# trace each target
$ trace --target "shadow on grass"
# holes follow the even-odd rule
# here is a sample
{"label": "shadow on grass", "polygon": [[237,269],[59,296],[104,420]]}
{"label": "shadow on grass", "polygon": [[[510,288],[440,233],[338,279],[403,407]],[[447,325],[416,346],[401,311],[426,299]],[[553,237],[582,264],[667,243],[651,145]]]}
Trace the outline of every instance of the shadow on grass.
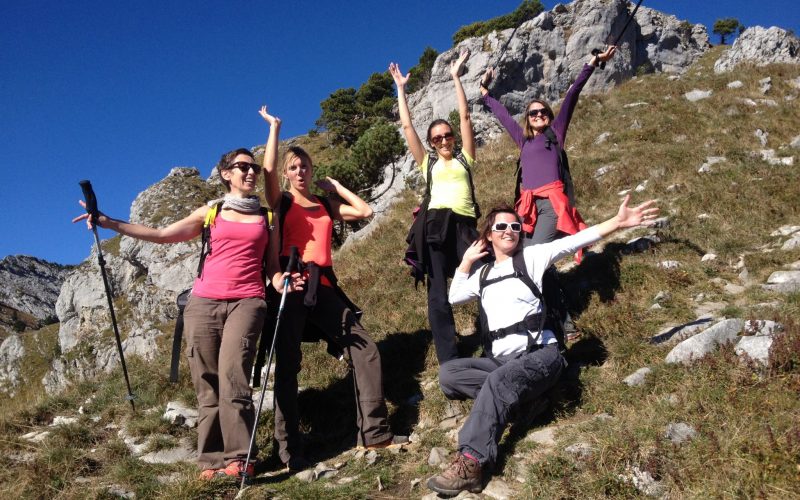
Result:
{"label": "shadow on grass", "polygon": [[[357,422],[354,379],[350,370],[347,375],[322,389],[310,388],[303,391],[298,395],[298,405],[300,417],[300,425],[306,457],[313,463],[327,460],[355,447],[357,440]],[[420,331],[389,334],[377,343],[381,355],[384,395],[392,410],[389,416],[389,421],[392,432],[398,435],[409,435],[418,420],[418,404],[422,397],[422,391],[417,379],[418,375],[425,370],[425,362],[431,338],[429,331]],[[267,459],[267,470],[279,469],[282,465],[275,455],[276,445],[272,443],[273,456]],[[287,478],[292,475],[288,473],[265,478],[264,482],[276,482]]]}

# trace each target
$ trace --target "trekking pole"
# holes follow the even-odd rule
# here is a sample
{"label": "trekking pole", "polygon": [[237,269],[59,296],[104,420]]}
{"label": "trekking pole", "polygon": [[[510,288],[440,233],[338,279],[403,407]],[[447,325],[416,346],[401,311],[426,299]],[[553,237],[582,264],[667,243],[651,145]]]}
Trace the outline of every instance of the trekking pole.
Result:
{"label": "trekking pole", "polygon": [[[519,26],[516,26],[513,30],[511,34],[504,44],[497,59],[493,65],[487,65],[487,68],[496,68],[502,59],[505,53]],[[489,91],[489,86],[492,82],[492,80],[486,81],[487,79],[485,76],[481,79],[480,84]]]}
{"label": "trekking pole", "polygon": [[97,205],[97,200],[91,184],[89,180],[83,180],[79,182],[83,193],[86,205],[86,210],[92,222],[92,227],[98,258],[98,262],[102,277],[109,308],[118,351],[127,389],[127,395],[126,399],[130,402],[132,409],[135,413],[134,396],[132,393],[122,347],[120,335],[117,324],[112,298],[111,288],[108,279],[105,267],[105,261],[102,253],[97,230],[97,223],[99,215]]}
{"label": "trekking pole", "polygon": [[284,285],[277,314],[275,329],[266,366],[266,371],[267,375],[262,386],[262,390],[256,412],[255,419],[249,445],[247,457],[243,470],[239,471],[242,476],[240,486],[241,491],[248,477],[247,470],[250,460],[255,440],[257,426],[268,384],[268,378],[275,347],[275,343],[279,330],[281,318],[291,277],[291,273],[297,265],[298,257],[298,248],[291,245],[289,261],[285,272],[290,273],[284,280]]}
{"label": "trekking pole", "polygon": [[[633,19],[640,5],[642,4],[643,0],[638,0],[637,4],[633,10],[630,14],[622,30],[611,45],[616,46],[619,42],[626,31],[629,25]],[[591,51],[591,55],[595,56],[599,55],[603,50],[596,48]],[[605,61],[599,61],[599,68],[604,69],[606,64]]]}

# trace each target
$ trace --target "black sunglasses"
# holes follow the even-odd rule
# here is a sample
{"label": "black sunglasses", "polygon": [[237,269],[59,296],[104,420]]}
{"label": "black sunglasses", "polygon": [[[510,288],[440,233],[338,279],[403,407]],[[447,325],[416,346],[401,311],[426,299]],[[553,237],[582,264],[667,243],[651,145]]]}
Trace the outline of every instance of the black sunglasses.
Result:
{"label": "black sunglasses", "polygon": [[454,134],[451,132],[449,132],[444,134],[435,136],[431,138],[431,143],[435,144],[439,144],[447,140],[451,140],[454,138]]}
{"label": "black sunglasses", "polygon": [[547,117],[549,117],[549,113],[548,113],[546,108],[532,108],[528,110],[527,115],[529,117],[533,117],[539,115]]}
{"label": "black sunglasses", "polygon": [[504,222],[496,222],[491,227],[492,231],[497,232],[502,232],[509,228],[510,228],[512,232],[517,233],[521,232],[521,224],[517,222],[508,223]]}
{"label": "black sunglasses", "polygon": [[262,166],[255,163],[245,162],[238,162],[229,166],[227,170],[235,169],[239,169],[242,173],[246,174],[251,168],[256,175],[257,175],[261,172]]}

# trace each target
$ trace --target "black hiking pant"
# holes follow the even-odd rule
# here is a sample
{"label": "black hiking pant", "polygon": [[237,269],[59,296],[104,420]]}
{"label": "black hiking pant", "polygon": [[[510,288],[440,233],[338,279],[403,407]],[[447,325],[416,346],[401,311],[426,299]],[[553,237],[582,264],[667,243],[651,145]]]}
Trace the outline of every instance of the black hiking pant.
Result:
{"label": "black hiking pant", "polygon": [[456,268],[460,263],[467,248],[478,236],[475,218],[452,214],[446,233],[446,237],[443,243],[439,244],[426,243],[428,256],[426,260],[428,317],[438,361],[441,364],[458,358],[458,352],[456,344],[456,330],[452,307],[448,298],[448,278],[452,277]]}
{"label": "black hiking pant", "polygon": [[466,358],[450,361],[440,366],[439,375],[440,387],[448,399],[475,399],[473,407],[459,434],[459,452],[470,454],[484,466],[496,463],[498,444],[509,419],[509,412],[521,404],[534,400],[555,385],[566,363],[556,343],[536,347],[519,357],[509,359],[493,358]]}
{"label": "black hiking pant", "polygon": [[388,411],[384,400],[380,354],[376,345],[360,324],[353,313],[330,286],[320,285],[317,291],[317,303],[312,309],[303,304],[304,294],[299,292],[288,293],[281,321],[281,327],[275,342],[276,348],[275,397],[275,438],[278,444],[279,457],[286,464],[292,456],[304,456],[299,429],[298,392],[297,376],[301,368],[301,342],[306,323],[311,323],[324,333],[347,357],[354,373],[356,397],[357,429],[357,445],[362,446],[371,445],[393,438],[388,423]]}

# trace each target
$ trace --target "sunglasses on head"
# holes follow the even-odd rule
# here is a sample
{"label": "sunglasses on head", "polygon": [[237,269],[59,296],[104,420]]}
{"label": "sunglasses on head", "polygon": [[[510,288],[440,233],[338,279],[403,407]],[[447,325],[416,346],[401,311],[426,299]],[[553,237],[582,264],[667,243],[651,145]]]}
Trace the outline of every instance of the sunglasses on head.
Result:
{"label": "sunglasses on head", "polygon": [[546,109],[547,108],[532,108],[528,110],[527,115],[529,117],[533,117],[539,115],[543,116],[544,117],[548,117],[549,115]]}
{"label": "sunglasses on head", "polygon": [[262,169],[261,165],[255,163],[245,162],[236,162],[228,167],[228,170],[239,169],[242,173],[246,174],[251,168],[255,174],[258,175]]}
{"label": "sunglasses on head", "polygon": [[452,140],[454,138],[454,134],[451,132],[449,132],[441,135],[433,136],[431,139],[431,143],[436,144],[440,144],[446,141]]}
{"label": "sunglasses on head", "polygon": [[521,231],[521,224],[517,222],[513,222],[509,223],[505,222],[496,222],[491,227],[492,231],[497,232],[501,232],[505,231],[510,228],[511,232],[518,233]]}

